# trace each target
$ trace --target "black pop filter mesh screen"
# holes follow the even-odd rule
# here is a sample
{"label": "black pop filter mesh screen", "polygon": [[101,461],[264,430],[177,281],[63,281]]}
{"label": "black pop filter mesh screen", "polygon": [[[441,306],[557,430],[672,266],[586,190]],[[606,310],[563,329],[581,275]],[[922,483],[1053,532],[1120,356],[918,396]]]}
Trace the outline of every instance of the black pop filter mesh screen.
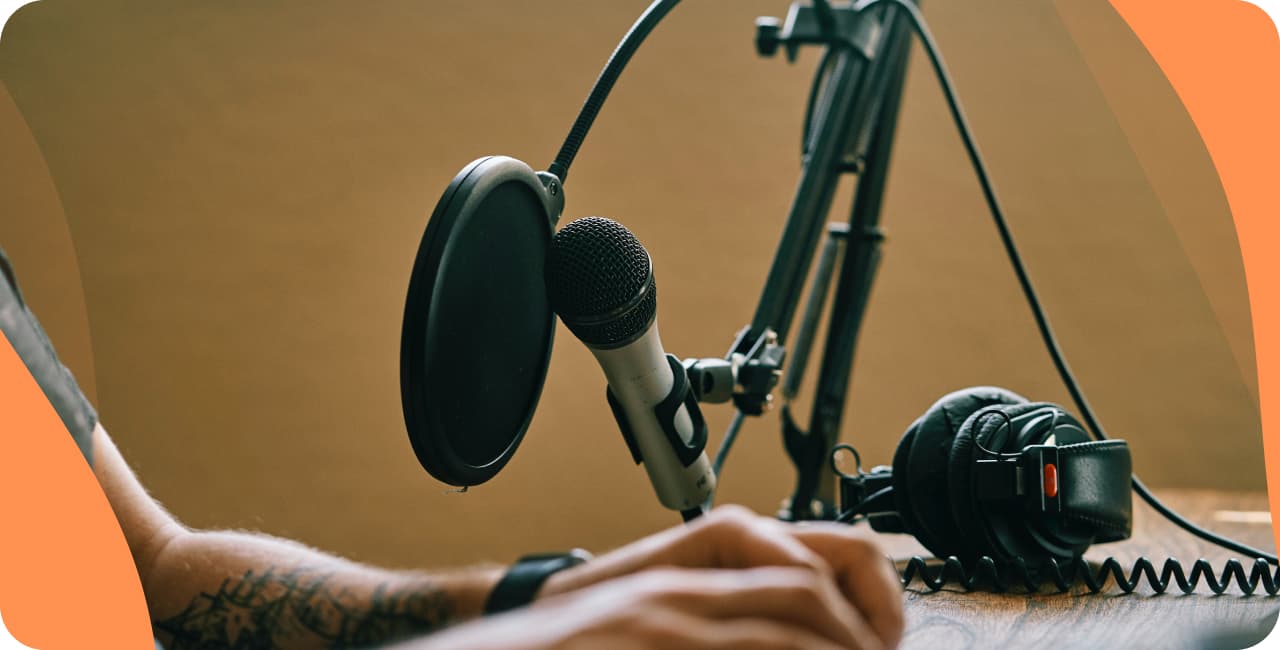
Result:
{"label": "black pop filter mesh screen", "polygon": [[511,181],[495,188],[472,215],[454,231],[446,257],[429,326],[435,333],[433,368],[428,368],[428,394],[436,397],[440,425],[446,429],[455,452],[469,464],[481,465],[503,452],[511,442],[511,435],[523,427],[529,396],[537,396],[543,380],[542,369],[546,352],[543,346],[552,328],[542,278],[542,268],[547,237],[545,221],[525,218],[512,219],[510,215],[543,212],[538,198],[524,185]]}

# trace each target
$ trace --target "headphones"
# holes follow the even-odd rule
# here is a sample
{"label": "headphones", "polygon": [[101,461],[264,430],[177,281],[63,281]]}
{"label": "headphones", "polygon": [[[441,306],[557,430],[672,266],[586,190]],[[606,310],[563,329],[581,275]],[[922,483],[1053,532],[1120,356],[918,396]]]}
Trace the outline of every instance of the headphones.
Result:
{"label": "headphones", "polygon": [[[864,515],[878,532],[909,533],[937,557],[955,556],[967,565],[987,555],[1001,564],[1023,562],[1032,566],[1079,558],[1091,544],[1127,540],[1132,528],[1131,457],[1124,440],[1092,440],[1081,423],[1061,406],[1045,402],[1032,402],[1009,390],[993,387],[971,387],[944,395],[906,430],[894,454],[892,467],[876,467],[869,473],[847,474],[838,470],[843,521]],[[854,452],[848,444],[836,447]]]}

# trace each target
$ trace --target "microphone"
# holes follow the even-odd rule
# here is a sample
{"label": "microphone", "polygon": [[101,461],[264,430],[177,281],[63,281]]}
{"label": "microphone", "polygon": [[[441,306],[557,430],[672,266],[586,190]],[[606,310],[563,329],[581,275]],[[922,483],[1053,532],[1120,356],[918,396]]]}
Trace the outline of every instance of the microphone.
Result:
{"label": "microphone", "polygon": [[550,305],[573,334],[586,345],[600,364],[608,381],[607,399],[635,463],[644,465],[662,506],[681,512],[686,521],[698,516],[715,488],[716,479],[705,454],[707,428],[684,368],[676,357],[663,351],[656,321],[656,287],[650,255],[629,230],[613,220],[589,216],[569,223],[553,236],[546,260],[544,280]]}

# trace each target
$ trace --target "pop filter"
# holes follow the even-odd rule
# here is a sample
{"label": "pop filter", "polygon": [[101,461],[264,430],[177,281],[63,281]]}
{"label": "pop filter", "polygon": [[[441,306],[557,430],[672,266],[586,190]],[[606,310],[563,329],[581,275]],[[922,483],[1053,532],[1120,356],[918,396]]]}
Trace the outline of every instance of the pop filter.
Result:
{"label": "pop filter", "polygon": [[533,416],[548,369],[554,333],[554,316],[544,288],[543,266],[553,230],[563,207],[563,193],[558,178],[545,172],[536,173],[523,162],[504,156],[490,156],[473,161],[453,179],[430,217],[415,260],[407,294],[401,339],[401,385],[403,414],[411,444],[421,465],[439,481],[458,486],[478,485],[492,478],[513,456]]}

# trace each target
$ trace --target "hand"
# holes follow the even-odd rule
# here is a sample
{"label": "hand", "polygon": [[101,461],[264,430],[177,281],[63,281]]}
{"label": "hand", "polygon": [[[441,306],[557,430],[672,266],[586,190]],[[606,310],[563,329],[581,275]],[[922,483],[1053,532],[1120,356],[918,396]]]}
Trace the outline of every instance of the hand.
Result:
{"label": "hand", "polygon": [[[834,650],[841,648],[883,649],[886,642],[871,629],[829,578],[809,567],[769,566],[738,570],[716,569],[654,568],[537,601],[528,607],[454,628],[405,648],[472,650],[542,650],[569,648],[663,649]],[[887,594],[893,600],[901,599],[896,590]]]}
{"label": "hand", "polygon": [[703,569],[744,569],[773,566],[807,569],[818,579],[832,582],[853,608],[854,625],[869,629],[884,647],[894,647],[900,641],[904,624],[901,582],[889,561],[875,544],[848,526],[828,523],[789,524],[756,515],[741,506],[722,506],[687,526],[676,527],[643,539],[574,568],[552,575],[542,589],[538,598],[547,598],[655,567],[679,567]]}
{"label": "hand", "polygon": [[549,578],[532,606],[464,625],[427,639],[426,648],[513,648],[533,650],[552,648],[746,648],[750,649],[837,648],[892,648],[899,642],[903,630],[902,591],[895,571],[875,545],[846,526],[827,524],[787,524],[755,515],[742,507],[721,507],[692,524],[663,531]]}

